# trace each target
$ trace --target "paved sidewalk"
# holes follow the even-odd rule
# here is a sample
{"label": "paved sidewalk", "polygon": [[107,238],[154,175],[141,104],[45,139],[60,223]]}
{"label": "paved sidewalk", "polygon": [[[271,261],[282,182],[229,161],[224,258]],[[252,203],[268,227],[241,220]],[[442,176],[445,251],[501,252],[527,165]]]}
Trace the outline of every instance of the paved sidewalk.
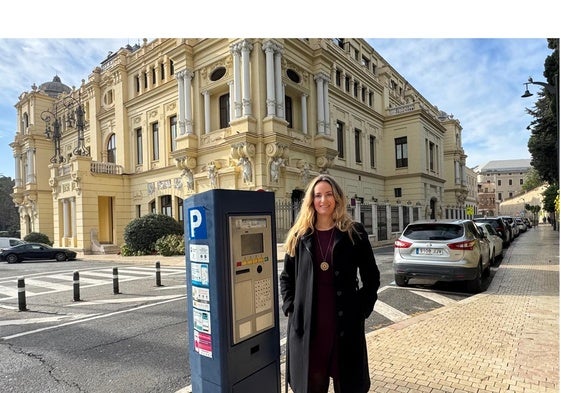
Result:
{"label": "paved sidewalk", "polygon": [[371,392],[428,392],[432,393],[449,392],[457,393],[470,392],[484,393],[489,392],[559,392],[559,231],[553,231],[551,225],[541,225],[523,234],[506,250],[504,258],[488,290],[459,302],[397,323],[367,335],[372,383]]}

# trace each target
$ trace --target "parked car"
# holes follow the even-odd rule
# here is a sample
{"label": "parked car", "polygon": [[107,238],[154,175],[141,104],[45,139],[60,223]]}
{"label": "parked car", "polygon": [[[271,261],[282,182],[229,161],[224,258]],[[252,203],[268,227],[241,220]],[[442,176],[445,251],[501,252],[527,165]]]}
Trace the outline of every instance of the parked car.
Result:
{"label": "parked car", "polygon": [[483,231],[490,242],[490,258],[491,264],[494,264],[503,257],[503,241],[501,237],[498,233],[490,223],[482,222],[476,222],[477,226],[483,229]]}
{"label": "parked car", "polygon": [[475,218],[474,222],[478,223],[482,222],[491,224],[498,234],[499,234],[503,241],[503,248],[508,248],[513,239],[512,229],[510,225],[500,217],[485,217],[483,218]]}
{"label": "parked car", "polygon": [[443,281],[467,281],[468,289],[475,293],[483,291],[483,279],[490,275],[490,245],[482,230],[477,227],[473,220],[431,220],[429,221],[417,221],[407,225],[400,237],[394,242],[394,252],[393,265],[395,281],[398,286],[406,286],[411,278],[428,278]]}
{"label": "parked car", "polygon": [[6,261],[9,263],[16,263],[25,260],[51,260],[53,259],[59,261],[72,260],[76,259],[77,253],[74,251],[63,248],[55,248],[45,244],[39,243],[25,243],[4,249],[0,254],[0,260]]}
{"label": "parked car", "polygon": [[516,224],[518,227],[520,233],[522,233],[526,232],[528,227],[527,226],[525,222],[519,217],[517,217],[514,219]]}
{"label": "parked car", "polygon": [[531,228],[532,228],[532,224],[530,220],[530,219],[526,218],[528,217],[523,217],[522,219],[526,225],[528,229]]}
{"label": "parked car", "polygon": [[22,240],[17,238],[11,237],[0,237],[0,251],[4,249],[4,248],[8,248],[19,244],[23,244],[25,242]]}
{"label": "parked car", "polygon": [[501,217],[511,228],[512,234],[513,234],[512,238],[513,240],[517,238],[518,237],[520,232],[517,225],[516,225],[513,217],[511,216],[498,216]]}

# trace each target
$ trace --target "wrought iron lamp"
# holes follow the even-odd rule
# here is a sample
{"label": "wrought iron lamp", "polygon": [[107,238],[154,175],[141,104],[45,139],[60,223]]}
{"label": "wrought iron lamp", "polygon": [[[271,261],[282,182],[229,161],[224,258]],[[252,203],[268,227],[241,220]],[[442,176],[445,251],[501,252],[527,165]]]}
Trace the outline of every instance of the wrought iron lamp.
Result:
{"label": "wrought iron lamp", "polygon": [[54,154],[49,161],[52,163],[63,163],[65,160],[61,153],[60,144],[61,136],[61,123],[58,116],[58,108],[56,104],[54,107],[54,113],[48,110],[43,111],[41,114],[41,118],[46,124],[45,135],[48,139],[52,139],[54,146]]}
{"label": "wrought iron lamp", "polygon": [[[65,106],[69,110],[68,114],[66,118],[67,125],[71,127],[76,127],[78,135],[78,140],[77,147],[73,150],[73,154],[79,156],[89,156],[90,154],[89,148],[85,147],[84,138],[85,116],[85,112],[84,107],[81,101],[81,95],[79,94],[77,99],[71,96],[66,97],[63,102]],[[73,106],[75,108],[73,111]]]}

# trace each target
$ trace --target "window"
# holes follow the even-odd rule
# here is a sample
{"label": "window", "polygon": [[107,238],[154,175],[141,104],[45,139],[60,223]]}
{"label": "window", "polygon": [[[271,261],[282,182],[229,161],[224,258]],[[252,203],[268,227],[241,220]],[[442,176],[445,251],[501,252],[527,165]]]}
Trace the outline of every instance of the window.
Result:
{"label": "window", "polygon": [[512,186],[513,184],[513,183],[512,179],[509,179],[509,186]]}
{"label": "window", "polygon": [[288,123],[287,127],[289,128],[293,128],[293,117],[292,102],[292,98],[288,96],[285,96],[285,119]]}
{"label": "window", "polygon": [[524,183],[523,179],[520,179],[519,184],[521,185],[525,184]]}
{"label": "window", "polygon": [[341,87],[341,71],[337,69],[336,72],[335,76],[335,80],[336,86]]}
{"label": "window", "polygon": [[430,171],[434,171],[435,155],[435,145],[433,142],[429,142],[429,167]]}
{"label": "window", "polygon": [[337,129],[337,145],[338,157],[340,158],[344,158],[344,123],[337,121],[336,125]]}
{"label": "window", "polygon": [[140,91],[140,77],[137,75],[135,78],[135,85],[136,93],[139,93]]}
{"label": "window", "polygon": [[348,92],[350,91],[350,77],[346,76],[345,79],[345,91]]}
{"label": "window", "polygon": [[170,133],[171,151],[175,151],[177,148],[177,144],[176,140],[177,136],[177,117],[175,116],[171,116],[169,121],[170,127]]}
{"label": "window", "polygon": [[501,201],[502,199],[502,193],[498,193],[498,200]]}
{"label": "window", "polygon": [[370,135],[369,140],[370,164],[371,168],[375,168],[376,166],[376,158],[375,151],[376,137],[372,135]]}
{"label": "window", "polygon": [[179,197],[176,197],[178,209],[178,222],[179,222],[183,224],[184,220],[183,200],[183,199]]}
{"label": "window", "polygon": [[135,205],[136,214],[136,218],[140,218],[141,216],[141,205]]}
{"label": "window", "polygon": [[158,123],[156,123],[158,122],[152,123],[152,159],[155,160],[159,160],[159,130]]}
{"label": "window", "polygon": [[361,157],[361,130],[357,129],[356,128],[354,132],[355,148],[355,153],[356,163],[360,163],[362,162]]}
{"label": "window", "polygon": [[156,68],[154,67],[152,67],[152,84],[155,85],[156,83]]}
{"label": "window", "polygon": [[164,63],[161,63],[160,66],[160,74],[161,80],[164,80],[165,78],[165,67]]}
{"label": "window", "polygon": [[408,160],[407,141],[407,137],[401,137],[395,139],[395,144],[396,164],[396,168],[402,168],[408,166]]}
{"label": "window", "polygon": [[171,201],[172,201],[171,195],[164,195],[160,197],[161,209],[161,214],[166,215],[172,217],[172,205]]}
{"label": "window", "polygon": [[221,79],[226,73],[226,68],[221,66],[216,69],[211,73],[210,78],[211,81],[217,81]]}
{"label": "window", "polygon": [[397,199],[398,198],[402,197],[402,189],[400,188],[394,188],[394,195]]}
{"label": "window", "polygon": [[173,76],[175,72],[174,71],[174,64],[173,60],[171,60],[169,61],[170,67],[169,66],[170,70],[170,76]]}
{"label": "window", "polygon": [[502,180],[499,179],[497,183],[499,187],[500,186],[502,185]]}
{"label": "window", "polygon": [[115,134],[112,134],[109,138],[107,145],[107,162],[110,163],[116,163],[116,139]]}
{"label": "window", "polygon": [[143,163],[143,146],[142,133],[142,129],[138,127],[135,131],[136,137],[136,164],[139,165]]}
{"label": "window", "polygon": [[145,71],[143,75],[144,81],[144,88],[147,89],[148,87],[148,73],[146,72]]}
{"label": "window", "polygon": [[354,97],[358,97],[359,83],[357,82],[355,82],[353,88],[353,93]]}
{"label": "window", "polygon": [[342,38],[333,38],[333,42],[338,46],[343,49],[344,49],[345,40]]}
{"label": "window", "polygon": [[153,200],[149,202],[149,212],[152,214],[156,214],[156,202],[157,201]]}
{"label": "window", "polygon": [[230,99],[229,94],[226,94],[219,97],[219,104],[220,128],[225,128],[229,127],[230,115]]}

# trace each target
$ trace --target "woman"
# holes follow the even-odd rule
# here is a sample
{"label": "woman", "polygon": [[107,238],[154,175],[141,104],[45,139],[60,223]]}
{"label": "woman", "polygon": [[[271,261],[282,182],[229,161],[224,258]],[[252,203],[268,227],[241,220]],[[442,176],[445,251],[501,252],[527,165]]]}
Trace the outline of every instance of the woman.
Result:
{"label": "woman", "polygon": [[288,369],[286,378],[295,393],[327,393],[331,377],[335,393],[361,393],[368,392],[370,384],[364,322],[373,310],[380,282],[380,275],[367,234],[362,224],[353,221],[346,209],[346,198],[341,188],[331,176],[322,174],[311,181],[306,191],[299,216],[287,235],[284,268],[280,276],[281,293],[283,300],[282,310],[288,317]]}

